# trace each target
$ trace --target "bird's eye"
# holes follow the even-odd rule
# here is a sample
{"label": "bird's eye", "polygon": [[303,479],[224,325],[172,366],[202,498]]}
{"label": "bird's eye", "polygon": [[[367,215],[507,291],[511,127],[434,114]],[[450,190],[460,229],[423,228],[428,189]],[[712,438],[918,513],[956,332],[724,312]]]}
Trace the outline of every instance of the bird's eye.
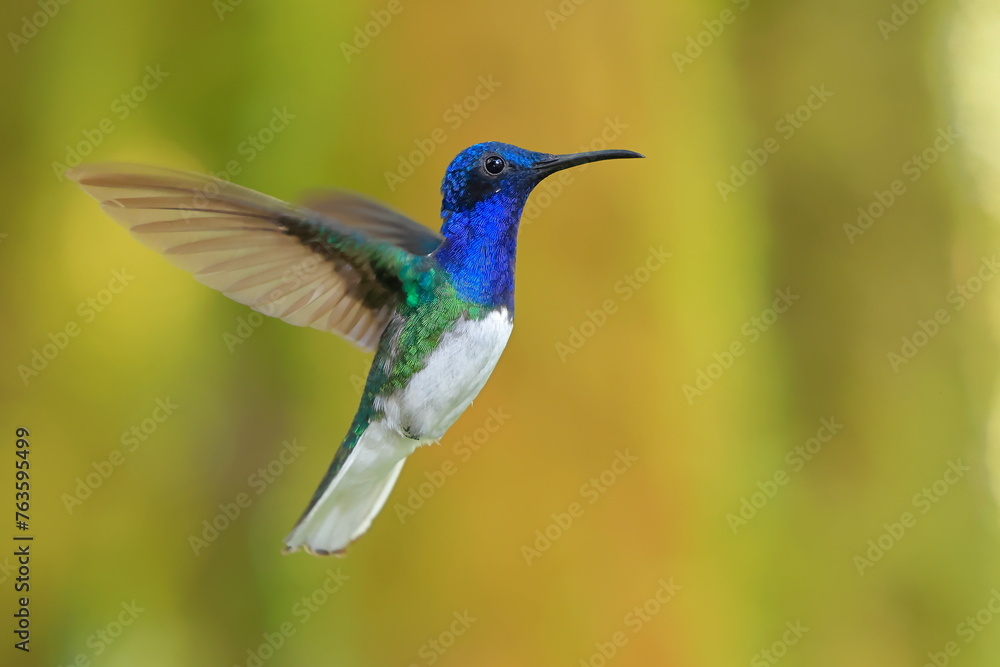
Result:
{"label": "bird's eye", "polygon": [[505,161],[501,157],[493,155],[486,158],[484,162],[484,166],[487,172],[493,175],[501,174],[506,165]]}

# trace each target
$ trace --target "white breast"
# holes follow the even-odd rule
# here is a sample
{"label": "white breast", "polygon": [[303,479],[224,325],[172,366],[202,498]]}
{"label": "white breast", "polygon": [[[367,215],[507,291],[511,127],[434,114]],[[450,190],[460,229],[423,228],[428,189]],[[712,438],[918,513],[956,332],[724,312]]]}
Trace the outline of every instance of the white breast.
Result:
{"label": "white breast", "polygon": [[412,438],[427,441],[439,439],[477,396],[492,372],[506,344],[512,330],[512,323],[506,309],[500,309],[479,320],[460,320],[453,329],[443,335],[438,348],[430,355],[424,368],[413,376],[407,386],[400,392],[386,399],[382,405],[387,426]]}

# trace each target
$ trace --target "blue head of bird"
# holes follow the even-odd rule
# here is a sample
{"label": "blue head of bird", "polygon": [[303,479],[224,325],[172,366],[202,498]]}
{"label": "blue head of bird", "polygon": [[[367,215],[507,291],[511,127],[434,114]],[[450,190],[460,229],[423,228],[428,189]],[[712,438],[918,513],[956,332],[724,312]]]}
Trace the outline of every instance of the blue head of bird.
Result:
{"label": "blue head of bird", "polygon": [[530,192],[545,178],[559,170],[600,160],[644,157],[636,152],[621,150],[605,150],[559,155],[536,152],[498,142],[486,142],[471,146],[457,155],[448,167],[442,185],[442,234],[446,240],[435,253],[439,261],[452,275],[461,296],[482,305],[513,307],[513,275],[519,221]]}

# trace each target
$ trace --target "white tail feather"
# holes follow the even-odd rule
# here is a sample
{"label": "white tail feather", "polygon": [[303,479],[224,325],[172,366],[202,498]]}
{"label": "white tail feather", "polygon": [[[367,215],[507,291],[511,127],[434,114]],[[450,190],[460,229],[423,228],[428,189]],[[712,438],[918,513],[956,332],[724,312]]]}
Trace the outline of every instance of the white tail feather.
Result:
{"label": "white tail feather", "polygon": [[419,443],[386,428],[383,423],[377,422],[370,425],[362,435],[354,449],[336,476],[323,492],[320,498],[302,518],[285,540],[287,553],[301,548],[318,555],[342,553],[352,541],[364,534],[385,503],[408,456]]}

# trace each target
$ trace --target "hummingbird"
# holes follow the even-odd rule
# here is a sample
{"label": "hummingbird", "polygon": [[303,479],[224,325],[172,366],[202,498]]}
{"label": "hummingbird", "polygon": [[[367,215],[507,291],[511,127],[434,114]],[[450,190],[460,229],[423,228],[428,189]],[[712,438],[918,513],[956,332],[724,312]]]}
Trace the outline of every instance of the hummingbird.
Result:
{"label": "hummingbird", "polygon": [[375,352],[355,417],[304,512],[284,542],[286,554],[301,548],[315,555],[343,554],[350,543],[365,533],[385,503],[407,458],[419,445],[439,441],[486,384],[512,332],[514,309],[514,275],[519,222],[530,193],[545,177],[564,169],[601,160],[644,157],[627,150],[602,150],[559,155],[535,152],[498,142],[484,142],[461,151],[448,166],[442,184],[441,228],[439,234],[377,201],[351,192],[331,191],[297,206],[216,177],[156,167],[121,163],[84,164],[65,172],[141,243],[162,253],[168,261],[194,274],[196,280],[265,315],[339,335],[363,349]]}

